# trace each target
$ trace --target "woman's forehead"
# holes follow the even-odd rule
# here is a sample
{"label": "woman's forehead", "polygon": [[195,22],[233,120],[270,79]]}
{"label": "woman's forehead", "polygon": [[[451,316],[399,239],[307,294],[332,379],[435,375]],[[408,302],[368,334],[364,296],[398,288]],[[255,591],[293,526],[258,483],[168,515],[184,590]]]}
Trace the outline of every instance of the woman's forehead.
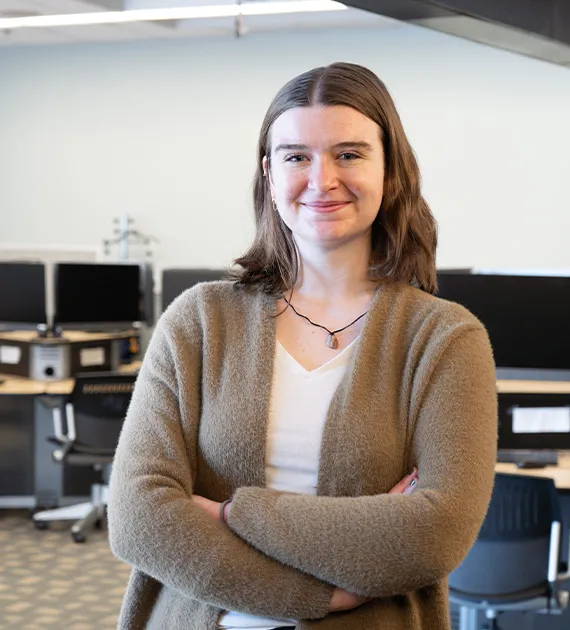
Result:
{"label": "woman's forehead", "polygon": [[273,151],[278,145],[298,144],[310,147],[326,147],[349,142],[366,142],[372,145],[376,144],[380,146],[380,132],[378,124],[357,110],[346,106],[311,106],[293,108],[286,111],[275,120],[271,128],[271,144]]}

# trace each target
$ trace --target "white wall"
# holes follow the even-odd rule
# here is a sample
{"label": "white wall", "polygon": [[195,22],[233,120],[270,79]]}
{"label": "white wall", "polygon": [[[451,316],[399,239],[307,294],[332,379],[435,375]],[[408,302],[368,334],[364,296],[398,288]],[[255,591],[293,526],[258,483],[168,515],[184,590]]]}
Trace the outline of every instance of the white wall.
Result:
{"label": "white wall", "polygon": [[266,108],[277,89],[294,74],[340,59],[365,64],[378,73],[392,91],[423,171],[425,194],[440,224],[439,265],[447,266],[570,268],[570,210],[568,187],[570,176],[570,71],[416,27],[405,27],[268,34],[241,38],[0,49],[0,242],[96,246],[112,235],[112,218],[127,210],[135,219],[137,228],[160,238],[156,259],[160,266],[218,266],[227,264],[248,244],[253,228],[249,198],[257,133]]}

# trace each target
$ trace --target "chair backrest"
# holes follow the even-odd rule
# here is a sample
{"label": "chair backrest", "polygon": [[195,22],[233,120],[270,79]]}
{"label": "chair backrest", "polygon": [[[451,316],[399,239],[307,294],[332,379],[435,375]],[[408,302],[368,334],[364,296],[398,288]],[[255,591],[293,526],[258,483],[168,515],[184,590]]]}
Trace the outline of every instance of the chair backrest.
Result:
{"label": "chair backrest", "polygon": [[551,522],[562,520],[559,498],[552,479],[521,475],[497,474],[491,500],[487,514],[475,543],[462,563],[449,577],[449,585],[451,590],[474,596],[481,595],[497,596],[517,593],[546,585],[549,556]]}
{"label": "chair backrest", "polygon": [[75,440],[78,447],[84,446],[91,449],[114,450],[117,444],[122,425],[130,402],[137,374],[117,373],[85,373],[76,375],[75,385],[70,397],[75,422],[76,436]]}

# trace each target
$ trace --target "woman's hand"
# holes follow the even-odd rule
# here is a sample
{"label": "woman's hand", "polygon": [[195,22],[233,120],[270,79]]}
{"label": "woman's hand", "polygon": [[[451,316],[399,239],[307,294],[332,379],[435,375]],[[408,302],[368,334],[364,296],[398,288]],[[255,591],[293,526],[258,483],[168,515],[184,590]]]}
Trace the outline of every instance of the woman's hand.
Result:
{"label": "woman's hand", "polygon": [[418,470],[414,467],[413,471],[396,484],[387,494],[410,494],[414,489],[417,484],[418,478]]}
{"label": "woman's hand", "polygon": [[193,495],[191,499],[193,503],[202,509],[210,516],[215,520],[220,521],[220,511],[221,503],[207,499],[207,498],[197,495]]}
{"label": "woman's hand", "polygon": [[[329,605],[329,612],[337,612],[350,610],[359,606],[369,601],[369,598],[356,595],[340,588],[334,588]],[[414,489],[417,484],[418,476],[418,471],[415,467],[412,472],[396,484],[387,494],[410,494]]]}
{"label": "woman's hand", "polygon": [[346,611],[357,607],[369,601],[369,598],[356,595],[340,588],[334,588],[329,605],[329,613],[334,612]]}

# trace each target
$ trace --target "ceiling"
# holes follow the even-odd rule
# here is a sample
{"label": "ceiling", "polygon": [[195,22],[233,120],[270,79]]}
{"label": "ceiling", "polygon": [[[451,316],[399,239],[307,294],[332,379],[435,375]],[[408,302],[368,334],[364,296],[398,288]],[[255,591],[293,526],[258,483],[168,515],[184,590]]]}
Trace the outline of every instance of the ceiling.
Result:
{"label": "ceiling", "polygon": [[570,67],[570,0],[342,0],[348,5],[414,24],[552,63]]}
{"label": "ceiling", "polygon": [[[232,17],[193,20],[138,22],[119,24],[38,28],[23,28],[0,32],[0,47],[88,42],[101,42],[149,39],[170,39],[215,36],[236,36],[259,32],[338,27],[394,27],[403,23],[410,23],[561,65],[570,67],[570,0],[456,0],[342,0],[349,8],[343,11],[244,17],[239,21]],[[0,17],[10,17],[140,9],[149,9],[222,4],[234,4],[236,0],[0,0]],[[266,0],[241,0],[262,3]]]}
{"label": "ceiling", "polygon": [[[177,21],[137,22],[123,24],[41,28],[23,28],[0,32],[0,46],[63,44],[67,43],[123,41],[142,39],[168,39],[213,36],[234,36],[238,35],[235,18],[221,18]],[[14,17],[26,15],[59,14],[112,10],[157,8],[217,4],[233,4],[234,0],[99,0],[95,1],[77,0],[0,0],[0,17]],[[397,20],[354,8],[343,11],[322,13],[292,14],[269,16],[249,16],[242,19],[241,34],[278,30],[326,27],[387,27],[399,24]]]}

